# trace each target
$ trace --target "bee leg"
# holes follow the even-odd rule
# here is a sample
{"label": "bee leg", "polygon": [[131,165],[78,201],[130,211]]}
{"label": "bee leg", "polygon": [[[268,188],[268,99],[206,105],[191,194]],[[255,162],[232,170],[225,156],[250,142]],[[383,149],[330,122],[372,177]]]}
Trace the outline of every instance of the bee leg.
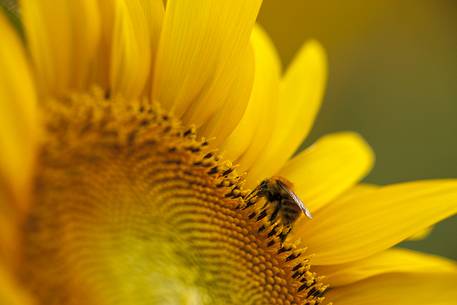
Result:
{"label": "bee leg", "polygon": [[281,207],[279,203],[275,205],[275,208],[269,219],[270,222],[274,222],[278,215],[280,211]]}
{"label": "bee leg", "polygon": [[260,189],[258,185],[256,188],[255,188],[243,198],[245,203],[240,207],[243,209],[244,209],[248,208],[256,203],[256,197],[260,197],[259,196]]}
{"label": "bee leg", "polygon": [[284,242],[286,239],[288,235],[291,231],[291,226],[287,226],[287,228],[283,232],[279,234],[279,236],[281,243],[285,243]]}
{"label": "bee leg", "polygon": [[253,189],[252,191],[245,196],[245,200],[248,201],[254,197],[255,197],[256,189]]}
{"label": "bee leg", "polygon": [[245,200],[248,201],[254,197],[258,196],[259,190],[260,192],[260,187],[258,186],[256,187],[249,193],[245,196]]}

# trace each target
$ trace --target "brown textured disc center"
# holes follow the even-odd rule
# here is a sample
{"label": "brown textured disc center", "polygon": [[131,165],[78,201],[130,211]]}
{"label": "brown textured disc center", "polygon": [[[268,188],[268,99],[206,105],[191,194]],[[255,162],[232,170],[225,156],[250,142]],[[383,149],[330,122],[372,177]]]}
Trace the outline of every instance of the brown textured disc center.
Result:
{"label": "brown textured disc center", "polygon": [[223,304],[227,305],[272,304],[316,304],[322,302],[322,294],[325,288],[309,269],[308,258],[284,240],[284,227],[254,216],[263,205],[246,204],[240,178],[229,164],[223,162],[208,148],[205,139],[197,139],[193,130],[184,128],[155,106],[141,102],[130,102],[120,99],[106,100],[95,94],[48,102],[46,122],[47,134],[40,158],[36,178],[34,207],[24,227],[23,255],[20,273],[23,281],[43,304],[86,304],[90,305],[119,304],[189,304]]}

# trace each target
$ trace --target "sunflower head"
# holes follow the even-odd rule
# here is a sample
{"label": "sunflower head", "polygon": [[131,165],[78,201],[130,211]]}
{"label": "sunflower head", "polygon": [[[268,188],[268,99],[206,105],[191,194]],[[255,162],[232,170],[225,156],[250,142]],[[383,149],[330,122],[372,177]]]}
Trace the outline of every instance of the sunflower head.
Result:
{"label": "sunflower head", "polygon": [[309,259],[302,250],[285,239],[290,227],[262,216],[264,203],[251,197],[247,202],[247,192],[243,190],[243,180],[229,162],[223,162],[216,152],[208,148],[208,141],[197,138],[194,128],[185,128],[157,105],[142,101],[127,102],[121,98],[107,100],[99,93],[95,92],[91,94],[75,95],[65,99],[47,101],[45,112],[46,139],[39,154],[34,187],[34,208],[23,226],[24,257],[19,269],[25,283],[47,304],[62,304],[77,299],[88,304],[182,304],[302,304],[307,302],[320,303],[325,289],[319,277],[310,270]]}

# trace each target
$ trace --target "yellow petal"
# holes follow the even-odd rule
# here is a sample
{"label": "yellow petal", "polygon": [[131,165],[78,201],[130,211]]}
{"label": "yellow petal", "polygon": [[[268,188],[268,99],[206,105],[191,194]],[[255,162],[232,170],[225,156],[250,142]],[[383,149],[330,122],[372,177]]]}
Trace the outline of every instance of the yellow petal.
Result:
{"label": "yellow petal", "polygon": [[114,26],[116,2],[118,0],[97,0],[100,16],[101,29],[99,45],[97,51],[96,58],[93,69],[92,82],[99,86],[108,93],[110,90],[110,76],[111,54],[112,50]]}
{"label": "yellow petal", "polygon": [[144,9],[146,16],[146,20],[148,21],[150,38],[151,46],[151,50],[150,54],[151,58],[151,66],[149,70],[149,77],[146,83],[145,95],[149,97],[152,90],[153,82],[154,69],[156,62],[156,57],[163,23],[164,15],[164,7],[163,0],[142,0],[141,2],[144,7]]}
{"label": "yellow petal", "polygon": [[264,147],[269,135],[273,132],[272,124],[274,120],[274,113],[277,106],[278,99],[280,68],[280,61],[272,43],[268,36],[261,27],[257,25],[251,35],[251,43],[253,47],[255,60],[255,71],[254,82],[249,102],[242,118],[236,128],[224,142],[221,149],[229,160],[239,160],[242,170],[247,170],[252,162],[252,154],[256,157]]}
{"label": "yellow petal", "polygon": [[423,229],[409,237],[408,240],[414,241],[421,240],[426,238],[430,235],[433,230],[433,227],[428,227],[430,228]]}
{"label": "yellow petal", "polygon": [[281,83],[280,90],[280,104],[276,113],[277,123],[265,150],[260,156],[249,172],[247,178],[248,185],[253,185],[263,178],[276,174],[297,149],[309,132],[311,128],[321,103],[325,87],[327,70],[325,53],[320,44],[315,41],[311,41],[304,45],[287,71]]}
{"label": "yellow petal", "polygon": [[146,0],[116,0],[114,12],[114,29],[112,45],[110,79],[111,87],[113,95],[120,94],[128,98],[137,98],[143,91],[150,76],[157,46],[161,26],[161,22],[163,11],[163,5],[161,0],[148,1]]}
{"label": "yellow petal", "polygon": [[5,17],[0,10],[0,36],[2,40],[0,47],[0,169],[0,188],[7,188],[0,191],[6,197],[14,196],[10,200],[14,200],[19,206],[24,207],[29,190],[35,151],[35,146],[38,134],[37,129],[37,99],[35,86],[22,44],[14,30],[8,23]]}
{"label": "yellow petal", "polygon": [[221,143],[225,140],[236,127],[245,112],[251,94],[254,75],[254,57],[252,48],[248,48],[246,53],[243,57],[243,63],[239,64],[238,76],[233,84],[227,99],[223,104],[222,108],[210,117],[207,122],[202,125],[199,130],[200,134],[208,138],[212,138],[211,144],[216,147],[220,147]]}
{"label": "yellow petal", "polygon": [[[347,199],[362,195],[375,190],[380,187],[372,184],[362,183],[363,184],[358,184],[348,190],[342,194],[338,198],[338,200],[347,200]],[[426,238],[430,235],[433,230],[433,227],[428,227],[430,228],[423,229],[409,237],[406,239],[412,241],[421,240]]]}
{"label": "yellow petal", "polygon": [[363,183],[359,183],[346,191],[338,197],[338,201],[343,200],[347,200],[352,199],[358,196],[365,195],[379,188],[379,186],[372,184]]}
{"label": "yellow petal", "polygon": [[153,99],[159,101],[166,109],[174,111],[177,116],[185,115],[184,120],[186,124],[194,124],[199,127],[227,102],[227,97],[231,95],[240,70],[239,64],[243,63],[242,57],[245,53],[249,45],[249,38],[262,0],[242,1],[244,0],[168,0],[166,9],[163,28],[160,41],[154,78]]}
{"label": "yellow petal", "polygon": [[325,206],[316,213],[312,221],[301,221],[294,233],[295,238],[300,238],[303,245],[309,246],[310,251],[316,254],[312,261],[317,265],[327,265],[344,263],[364,258],[391,247],[417,232],[450,216],[457,212],[457,180],[431,180],[397,184],[383,187],[365,194],[344,200],[338,200]]}
{"label": "yellow petal", "polygon": [[83,0],[79,1],[65,0],[58,1],[50,0],[21,0],[21,8],[26,36],[31,53],[41,91],[46,94],[61,95],[66,93],[70,90],[81,89],[88,85],[89,75],[94,59],[99,39],[100,25],[97,2],[92,0]]}
{"label": "yellow petal", "polygon": [[367,183],[359,183],[344,193],[340,198],[345,197],[345,199],[348,198],[357,196],[361,195],[366,194],[369,192],[379,189],[380,186],[378,185]]}
{"label": "yellow petal", "polygon": [[344,264],[325,266],[318,266],[314,271],[321,275],[326,276],[326,283],[330,284],[332,287],[350,284],[367,278],[386,273],[445,273],[443,272],[457,273],[457,264],[450,260],[436,256],[425,254],[404,249],[390,249],[364,259]]}
{"label": "yellow petal", "polygon": [[354,284],[332,289],[326,294],[326,301],[341,305],[385,305],[389,304],[414,305],[453,305],[457,299],[457,288],[456,290],[457,277],[457,273],[445,273],[443,274],[391,274],[374,277]]}
{"label": "yellow petal", "polygon": [[7,266],[12,266],[16,264],[19,256],[18,251],[20,247],[18,245],[21,241],[19,233],[20,228],[19,221],[20,217],[22,211],[18,210],[11,202],[4,190],[0,186],[0,270],[2,261]]}
{"label": "yellow petal", "polygon": [[22,289],[21,289],[5,267],[0,264],[0,304],[11,305],[29,305],[36,304],[32,300],[30,296]]}
{"label": "yellow petal", "polygon": [[311,211],[315,211],[334,199],[352,186],[364,177],[371,168],[374,160],[374,156],[371,149],[359,135],[347,132],[328,135],[322,138],[313,145],[288,162],[278,174],[284,177],[291,181],[294,185],[297,193]]}

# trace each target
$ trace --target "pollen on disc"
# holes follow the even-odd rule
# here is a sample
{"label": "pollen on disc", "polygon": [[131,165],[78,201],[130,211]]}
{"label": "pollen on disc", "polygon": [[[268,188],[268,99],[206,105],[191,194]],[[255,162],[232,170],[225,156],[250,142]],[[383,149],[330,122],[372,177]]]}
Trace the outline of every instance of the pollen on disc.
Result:
{"label": "pollen on disc", "polygon": [[39,300],[39,304],[53,305],[72,304],[102,305],[121,304],[244,304],[318,304],[323,300],[320,279],[310,271],[308,261],[304,254],[282,240],[285,229],[264,219],[259,220],[255,217],[262,209],[258,204],[246,202],[241,178],[231,166],[208,148],[208,141],[198,138],[194,129],[184,127],[154,104],[141,101],[109,100],[96,93],[88,95],[77,95],[64,100],[51,100],[46,103],[46,139],[38,162],[34,206],[23,228],[25,249],[20,268],[21,279]]}

